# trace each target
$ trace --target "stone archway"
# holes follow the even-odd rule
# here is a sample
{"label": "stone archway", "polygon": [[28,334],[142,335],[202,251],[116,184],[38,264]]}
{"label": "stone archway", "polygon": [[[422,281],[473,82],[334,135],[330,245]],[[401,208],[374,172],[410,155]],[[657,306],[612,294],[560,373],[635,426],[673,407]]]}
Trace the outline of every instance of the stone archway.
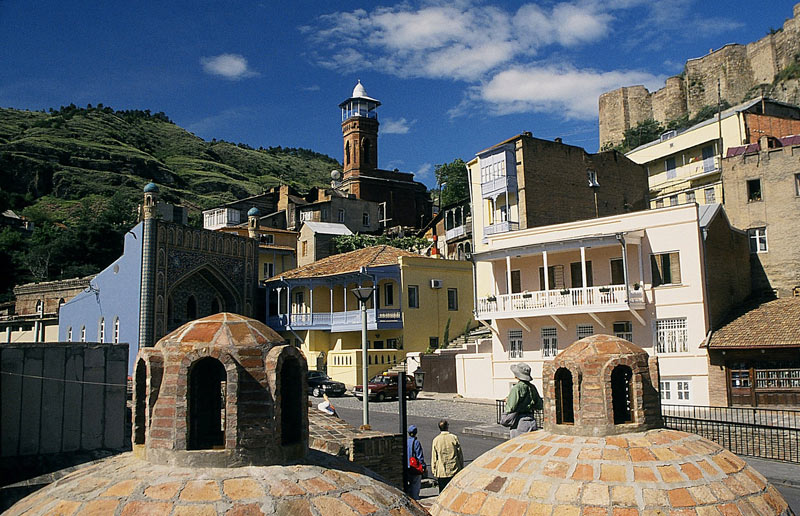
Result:
{"label": "stone archway", "polygon": [[242,309],[240,301],[241,296],[225,277],[209,266],[205,265],[186,275],[169,288],[168,304],[170,308],[167,312],[166,331],[169,332],[183,324],[192,320],[223,311],[235,313],[239,313]]}

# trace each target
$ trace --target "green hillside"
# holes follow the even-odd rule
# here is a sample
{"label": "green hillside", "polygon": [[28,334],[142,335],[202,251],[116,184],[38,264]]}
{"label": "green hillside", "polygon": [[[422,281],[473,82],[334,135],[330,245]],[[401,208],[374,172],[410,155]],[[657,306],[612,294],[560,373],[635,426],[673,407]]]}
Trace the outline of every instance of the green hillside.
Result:
{"label": "green hillside", "polygon": [[158,182],[163,200],[188,207],[191,222],[200,220],[200,211],[218,204],[263,192],[267,188],[284,182],[302,191],[329,183],[331,169],[341,167],[333,158],[309,150],[276,147],[254,149],[246,145],[213,140],[208,142],[177,126],[165,114],[146,111],[117,111],[103,106],[80,108],[71,105],[48,113],[0,108],[0,212],[10,208],[35,221],[37,229],[29,238],[5,230],[0,234],[0,268],[13,271],[0,282],[0,299],[7,297],[11,286],[27,281],[53,279],[95,272],[121,252],[121,236],[135,221],[135,207],[140,201],[143,186],[150,181]]}

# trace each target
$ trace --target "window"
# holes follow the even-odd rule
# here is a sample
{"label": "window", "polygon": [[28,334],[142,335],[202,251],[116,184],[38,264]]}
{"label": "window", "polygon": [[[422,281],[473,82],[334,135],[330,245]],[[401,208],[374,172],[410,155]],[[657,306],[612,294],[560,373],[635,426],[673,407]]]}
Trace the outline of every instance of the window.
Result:
{"label": "window", "polygon": [[322,207],[321,210],[321,220],[324,221],[328,221],[329,215],[329,208],[327,207]]}
{"label": "window", "polygon": [[542,357],[554,357],[558,353],[557,338],[557,330],[555,327],[541,328],[542,348]]}
{"label": "window", "polygon": [[766,229],[764,226],[759,228],[752,228],[748,230],[748,234],[750,243],[750,253],[763,253],[768,251]]}
{"label": "window", "polygon": [[306,241],[302,241],[301,246],[301,255],[303,256],[307,256],[308,248],[307,250],[308,245],[307,247],[308,242]]}
{"label": "window", "polygon": [[438,349],[439,345],[439,340],[438,336],[436,337],[429,337],[429,348],[430,350],[434,350]]}
{"label": "window", "polygon": [[386,347],[389,349],[398,349],[398,339],[394,338],[388,338],[386,341]]}
{"label": "window", "polygon": [[521,270],[511,270],[511,293],[518,293],[522,291],[521,286]]}
{"label": "window", "polygon": [[687,333],[686,318],[671,318],[669,319],[660,319],[655,322],[656,328],[654,333],[656,341],[654,346],[657,354],[664,354],[682,352],[688,351],[687,342],[688,338]]}
{"label": "window", "polygon": [[448,291],[448,310],[453,311],[458,310],[458,292],[456,288],[448,288],[447,293]]}
{"label": "window", "polygon": [[623,365],[618,365],[612,370],[611,377],[612,404],[614,424],[621,424],[633,422],[632,398],[632,371],[630,367]]}
{"label": "window", "polygon": [[624,261],[620,258],[610,259],[611,279],[611,285],[623,285],[625,280],[624,267]]}
{"label": "window", "polygon": [[670,385],[670,381],[660,381],[660,396],[662,401],[669,401],[671,398]]}
{"label": "window", "polygon": [[295,293],[295,309],[298,313],[299,312],[304,303],[304,292],[300,291],[302,292],[299,292]]}
{"label": "window", "polygon": [[795,174],[794,178],[795,190],[795,195],[800,196],[800,174]]}
{"label": "window", "polygon": [[696,202],[696,196],[695,191],[690,191],[686,192],[686,202],[688,203],[692,203]]}
{"label": "window", "polygon": [[267,245],[273,245],[274,243],[274,235],[270,234],[264,234],[260,235],[259,240],[260,244]]}
{"label": "window", "polygon": [[300,217],[301,222],[308,221],[312,220],[313,215],[313,211],[305,211],[301,212]]}
{"label": "window", "polygon": [[573,382],[571,372],[567,369],[562,367],[557,370],[554,377],[555,385],[556,424],[574,424],[573,395]]}
{"label": "window", "polygon": [[673,157],[666,159],[665,164],[667,179],[671,179],[676,177],[676,159]]}
{"label": "window", "polygon": [[651,255],[652,284],[654,288],[660,285],[681,284],[680,261],[678,252],[671,253],[663,253]]}
{"label": "window", "polygon": [[655,202],[655,206],[656,208],[660,208],[664,207],[664,200],[662,199],[657,199]]}
{"label": "window", "polygon": [[408,308],[419,308],[419,287],[416,285],[408,285]]}
{"label": "window", "polygon": [[509,330],[508,334],[509,344],[509,349],[508,353],[509,359],[521,358],[523,357],[522,334],[522,330]]}
{"label": "window", "polygon": [[120,331],[120,326],[119,319],[117,316],[114,320],[113,335],[113,343],[119,343]]}
{"label": "window", "polygon": [[593,325],[577,325],[577,339],[579,340],[586,337],[590,336],[594,334]]}
{"label": "window", "polygon": [[690,390],[688,381],[677,381],[677,400],[684,400],[689,401],[689,394]]}
{"label": "window", "polygon": [[629,321],[622,321],[613,323],[613,329],[615,337],[621,338],[633,343],[632,328],[632,323]]}
{"label": "window", "polygon": [[745,388],[750,389],[751,386],[750,369],[747,363],[743,363],[734,363],[729,366],[730,372],[730,386],[733,388]]}
{"label": "window", "polygon": [[67,340],[68,342],[72,342],[73,335],[72,334],[72,326],[68,327],[67,336]]}
{"label": "window", "polygon": [[345,210],[343,209],[338,209],[337,216],[337,221],[341,223],[344,223],[345,219]]}
{"label": "window", "polygon": [[704,188],[705,204],[713,204],[716,202],[715,197],[715,191],[714,187]]}
{"label": "window", "polygon": [[670,206],[674,206],[678,205],[678,195],[671,195],[669,198],[669,204]]}
{"label": "window", "polygon": [[364,227],[368,227],[370,224],[370,218],[369,213],[365,212],[362,215],[362,224]]}
{"label": "window", "polygon": [[98,332],[99,342],[104,342],[105,338],[105,325],[104,318],[101,318],[99,322],[99,330]]}
{"label": "window", "polygon": [[86,342],[86,333],[85,326],[83,326],[81,327],[80,336],[80,341],[82,342]]}
{"label": "window", "polygon": [[272,263],[264,263],[263,266],[263,275],[265,279],[274,276],[274,264]]}
{"label": "window", "polygon": [[[570,264],[571,280],[572,288],[579,288],[583,287],[582,280],[582,269],[581,262],[574,262]],[[591,261],[585,261],[586,267],[587,287],[593,287],[592,270]]]}
{"label": "window", "polygon": [[[548,275],[549,289],[552,290],[561,289],[565,288],[564,275],[564,269],[563,265],[548,266]],[[544,273],[544,268],[540,266],[539,270],[540,290],[545,290]]]}
{"label": "window", "polygon": [[394,305],[393,294],[393,284],[389,283],[384,285],[384,305],[388,307]]}
{"label": "window", "polygon": [[760,179],[754,179],[750,180],[747,180],[747,188],[748,202],[754,202],[762,200],[762,195]]}

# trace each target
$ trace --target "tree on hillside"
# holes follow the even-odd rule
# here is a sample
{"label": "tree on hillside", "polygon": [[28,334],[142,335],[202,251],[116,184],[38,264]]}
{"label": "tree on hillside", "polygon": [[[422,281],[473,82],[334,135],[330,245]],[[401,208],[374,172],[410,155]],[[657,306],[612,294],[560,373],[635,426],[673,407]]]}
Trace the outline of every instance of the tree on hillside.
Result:
{"label": "tree on hillside", "polygon": [[378,245],[386,245],[414,252],[419,252],[429,246],[429,242],[425,239],[411,236],[405,237],[391,237],[383,235],[374,235],[355,234],[351,235],[342,235],[333,239],[334,246],[339,253],[343,253]]}
{"label": "tree on hillside", "polygon": [[439,185],[443,185],[441,189],[441,205],[445,206],[465,200],[469,200],[469,189],[466,166],[462,159],[458,158],[450,163],[436,165],[435,172],[435,176]]}

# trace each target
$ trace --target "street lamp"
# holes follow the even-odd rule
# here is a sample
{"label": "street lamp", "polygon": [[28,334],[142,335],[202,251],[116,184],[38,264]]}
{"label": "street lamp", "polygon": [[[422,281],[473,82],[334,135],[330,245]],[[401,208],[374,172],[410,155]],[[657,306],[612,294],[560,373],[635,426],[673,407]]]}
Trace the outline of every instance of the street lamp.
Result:
{"label": "street lamp", "polygon": [[366,305],[373,293],[373,287],[365,287],[361,286],[351,290],[361,305],[362,329],[362,384],[363,410],[362,425],[369,425],[368,402],[369,393],[368,382],[368,360],[367,337],[367,316]]}
{"label": "street lamp", "polygon": [[595,212],[595,217],[598,218],[599,216],[598,203],[597,192],[600,186],[597,180],[597,172],[591,169],[587,169],[587,174],[588,184],[589,188],[593,191],[594,198]]}

